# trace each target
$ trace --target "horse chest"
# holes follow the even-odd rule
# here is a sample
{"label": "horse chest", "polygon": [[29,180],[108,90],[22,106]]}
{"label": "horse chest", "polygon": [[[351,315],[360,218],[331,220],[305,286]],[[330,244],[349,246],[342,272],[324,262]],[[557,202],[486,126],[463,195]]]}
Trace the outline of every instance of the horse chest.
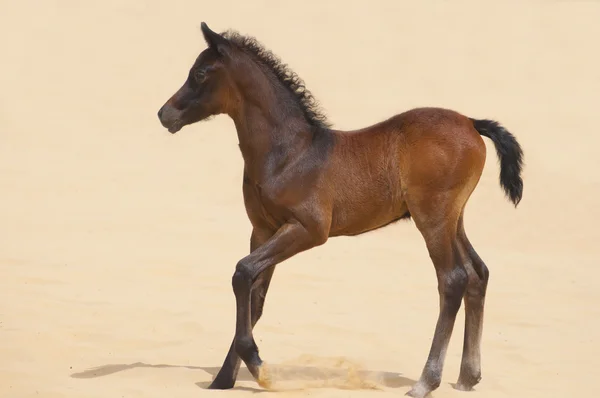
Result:
{"label": "horse chest", "polygon": [[276,190],[272,187],[252,182],[245,177],[244,182],[243,191],[246,210],[249,218],[254,227],[261,228],[267,228],[275,230],[281,227],[289,217],[290,209],[282,202],[281,197],[283,192]]}

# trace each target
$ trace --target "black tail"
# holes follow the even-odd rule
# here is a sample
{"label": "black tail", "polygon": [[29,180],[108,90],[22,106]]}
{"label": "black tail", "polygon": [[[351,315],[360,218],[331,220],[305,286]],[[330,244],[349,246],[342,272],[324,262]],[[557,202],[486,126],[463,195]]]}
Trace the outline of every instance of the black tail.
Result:
{"label": "black tail", "polygon": [[479,120],[470,118],[474,125],[474,128],[483,136],[490,138],[494,144],[500,163],[500,183],[506,195],[513,203],[516,207],[521,200],[523,191],[523,183],[521,175],[523,164],[523,153],[521,148],[515,137],[497,122],[492,120]]}

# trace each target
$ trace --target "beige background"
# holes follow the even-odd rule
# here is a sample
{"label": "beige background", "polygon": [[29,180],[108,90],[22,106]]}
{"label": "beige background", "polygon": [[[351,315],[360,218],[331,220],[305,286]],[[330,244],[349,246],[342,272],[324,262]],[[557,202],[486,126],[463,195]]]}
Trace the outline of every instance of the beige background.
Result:
{"label": "beige background", "polygon": [[[2,0],[0,20],[0,397],[249,397],[261,389],[242,371],[236,391],[215,392],[204,389],[222,362],[234,330],[234,300],[229,281],[236,262],[247,253],[250,228],[240,194],[242,165],[233,124],[226,116],[184,129],[173,137],[160,126],[155,112],[183,81],[192,62],[204,45],[198,28],[202,20],[217,32],[231,28],[256,36],[302,76],[338,128],[360,128],[417,105],[447,106],[473,117],[497,119],[515,134],[525,149],[524,199],[515,211],[499,187],[497,158],[489,139],[486,170],[466,210],[467,233],[491,271],[483,340],[483,381],[472,394],[452,390],[459,368],[464,316],[459,314],[437,397],[502,397],[597,396],[600,311],[598,228],[600,182],[598,144],[600,3],[589,1],[504,2],[330,1],[326,2],[106,0],[102,2]],[[263,318],[254,332],[264,359],[272,363],[284,395],[325,397],[402,396],[419,376],[428,352],[438,307],[435,276],[422,239],[412,222],[405,222],[356,238],[338,238],[286,262],[276,272]]]}

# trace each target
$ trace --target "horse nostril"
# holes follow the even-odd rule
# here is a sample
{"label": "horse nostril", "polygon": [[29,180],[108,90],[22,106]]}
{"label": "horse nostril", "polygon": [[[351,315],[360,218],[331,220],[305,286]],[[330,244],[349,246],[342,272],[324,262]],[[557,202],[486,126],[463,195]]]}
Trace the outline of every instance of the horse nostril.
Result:
{"label": "horse nostril", "polygon": [[161,107],[158,112],[158,118],[161,119],[162,119],[163,107]]}

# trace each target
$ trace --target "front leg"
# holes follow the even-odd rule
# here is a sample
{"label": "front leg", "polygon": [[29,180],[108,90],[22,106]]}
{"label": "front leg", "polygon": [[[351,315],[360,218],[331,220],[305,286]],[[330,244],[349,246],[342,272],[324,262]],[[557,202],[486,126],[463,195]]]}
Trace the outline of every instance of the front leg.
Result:
{"label": "front leg", "polygon": [[[234,337],[222,366],[217,375],[209,386],[208,389],[228,389],[234,386],[240,366],[241,360],[235,349],[235,339]],[[265,297],[268,290],[275,267],[275,265],[262,273],[259,279],[254,284],[251,295],[251,315],[253,328],[256,325],[262,314]],[[252,232],[250,240],[250,253],[256,250],[273,235],[272,231],[254,228]]]}
{"label": "front leg", "polygon": [[258,348],[253,338],[251,312],[251,293],[253,285],[264,271],[289,258],[298,253],[324,243],[327,239],[328,231],[313,224],[310,230],[297,220],[291,220],[285,224],[268,240],[256,250],[238,262],[232,281],[233,290],[236,298],[236,327],[234,343],[234,349],[246,365],[249,371],[261,386],[269,388],[270,382],[262,366],[263,362],[259,356]]}

